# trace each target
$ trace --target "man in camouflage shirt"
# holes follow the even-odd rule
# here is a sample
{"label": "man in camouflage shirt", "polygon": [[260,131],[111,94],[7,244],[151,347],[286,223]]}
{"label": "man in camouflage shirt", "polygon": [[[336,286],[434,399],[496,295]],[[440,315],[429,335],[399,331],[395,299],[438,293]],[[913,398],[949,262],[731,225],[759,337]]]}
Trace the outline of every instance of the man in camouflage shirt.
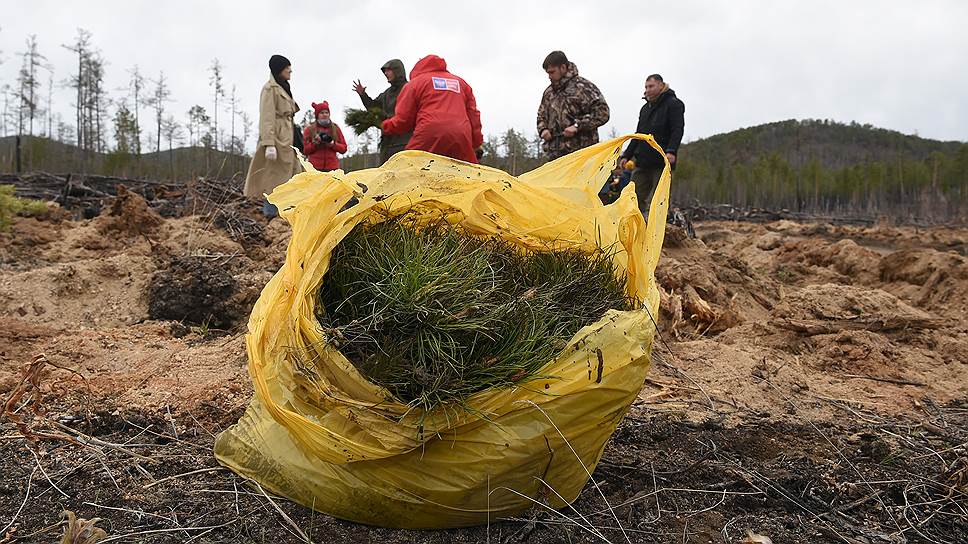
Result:
{"label": "man in camouflage shirt", "polygon": [[547,56],[542,65],[552,83],[544,91],[537,115],[537,131],[543,142],[543,148],[549,159],[553,160],[572,152],[599,142],[598,128],[606,123],[610,116],[609,108],[602,94],[595,84],[578,75],[577,66],[568,60],[562,51],[554,51]]}

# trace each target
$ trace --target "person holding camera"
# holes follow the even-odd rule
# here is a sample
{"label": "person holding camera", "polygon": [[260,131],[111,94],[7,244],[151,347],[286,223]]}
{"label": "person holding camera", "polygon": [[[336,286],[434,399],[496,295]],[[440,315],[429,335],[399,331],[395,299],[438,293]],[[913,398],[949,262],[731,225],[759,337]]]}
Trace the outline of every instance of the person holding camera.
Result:
{"label": "person holding camera", "polygon": [[330,171],[339,169],[340,165],[338,155],[347,152],[347,144],[340,128],[331,120],[329,104],[326,100],[321,103],[312,103],[315,114],[315,121],[304,129],[304,150],[308,160],[318,171]]}

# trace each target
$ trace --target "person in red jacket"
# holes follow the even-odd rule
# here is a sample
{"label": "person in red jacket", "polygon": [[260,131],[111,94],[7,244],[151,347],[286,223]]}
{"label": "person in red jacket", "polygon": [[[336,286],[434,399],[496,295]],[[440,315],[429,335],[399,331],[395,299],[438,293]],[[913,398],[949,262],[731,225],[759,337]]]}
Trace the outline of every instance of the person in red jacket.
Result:
{"label": "person in red jacket", "polygon": [[479,163],[476,151],[483,143],[480,116],[471,87],[461,78],[448,72],[445,60],[435,55],[429,55],[418,61],[410,72],[410,80],[403,88],[397,100],[394,117],[384,121],[382,127],[384,135],[414,133],[405,149],[426,151],[473,163]]}
{"label": "person in red jacket", "polygon": [[313,103],[312,106],[316,115],[316,121],[304,129],[304,151],[310,163],[319,171],[330,171],[339,169],[339,159],[337,155],[347,152],[347,143],[339,127],[331,121],[329,106],[327,100],[320,103]]}

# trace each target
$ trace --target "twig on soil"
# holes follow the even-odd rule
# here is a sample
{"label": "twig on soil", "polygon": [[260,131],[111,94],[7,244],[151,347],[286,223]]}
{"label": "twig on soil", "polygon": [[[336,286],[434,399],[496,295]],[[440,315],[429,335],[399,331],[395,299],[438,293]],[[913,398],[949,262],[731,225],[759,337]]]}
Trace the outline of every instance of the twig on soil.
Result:
{"label": "twig on soil", "polygon": [[188,414],[197,425],[207,433],[214,439],[217,436],[213,433],[194,416],[190,410],[185,410]]}
{"label": "twig on soil", "polygon": [[278,505],[264,490],[258,482],[254,482],[258,489],[274,508],[291,527],[295,530],[305,543],[311,543],[311,540],[307,536],[291,518],[285,511],[281,509]]}
{"label": "twig on soil", "polygon": [[[811,418],[807,420],[811,426],[834,450],[838,455],[858,476],[865,485],[874,495],[880,505],[894,523],[898,531],[903,533],[903,530],[892,512],[880,497],[880,495],[867,480],[856,466],[843,453],[833,442],[816,424]],[[799,412],[800,408],[795,402],[767,378],[760,378],[764,381],[786,401],[795,411]]]}
{"label": "twig on soil", "polygon": [[105,441],[91,436],[76,430],[61,423],[55,420],[48,419],[47,421],[53,425],[63,430],[74,434],[75,435],[72,439],[83,445],[92,445],[101,446],[121,452],[149,463],[156,463],[158,459],[153,459],[137,453],[121,445]]}
{"label": "twig on soil", "polygon": [[63,496],[66,498],[70,498],[70,496],[58,487],[51,479],[43,467],[37,454],[33,449],[29,448],[28,449],[33,456],[37,464],[37,466],[50,484],[52,488],[59,492]]}
{"label": "twig on soil", "polygon": [[113,536],[99,541],[99,544],[118,540],[127,539],[137,536],[141,536],[151,534],[165,533],[200,530],[204,530],[208,531],[224,527],[239,521],[234,519],[230,521],[219,525],[199,527],[184,527],[160,529],[156,529],[136,532]]}
{"label": "twig on soil", "polygon": [[104,461],[102,457],[96,457],[101,464],[109,478],[115,486],[120,493],[122,490],[117,481],[114,477],[112,473],[107,465]]}
{"label": "twig on soil", "polygon": [[906,385],[924,387],[928,385],[924,382],[920,382],[907,380],[877,377],[867,375],[847,374],[841,375],[846,378],[864,379],[900,385]]}
{"label": "twig on soil", "polygon": [[[588,532],[606,543],[611,543],[597,528],[589,523],[587,526],[582,524],[561,512],[516,490],[504,486],[501,486],[491,489],[490,493],[502,490],[510,492],[521,497],[534,504],[543,508],[552,515],[556,515],[563,518],[573,525],[582,529]],[[583,515],[579,513],[577,514],[584,519]],[[521,520],[524,521],[531,521],[529,520]]]}
{"label": "twig on soil", "polygon": [[201,469],[191,471],[167,477],[150,483],[143,486],[143,489],[148,489],[164,482],[172,480],[191,475],[209,472],[229,470],[224,467],[218,466],[220,467],[212,467]]}
{"label": "twig on soil", "polygon": [[[711,397],[708,393],[697,381],[687,374],[680,368],[667,362],[656,356],[655,350],[653,348],[653,360],[660,365],[671,369],[691,382],[700,390],[705,397],[711,410],[715,411],[715,405]],[[645,309],[654,327],[654,334],[673,358],[678,358],[670,346],[660,334],[657,322],[647,304],[643,304],[643,309]]]}
{"label": "twig on soil", "polygon": [[[721,495],[725,492],[726,496],[750,496],[765,495],[767,493],[751,485],[758,491],[730,491],[703,489],[679,488],[660,488],[648,493],[641,492],[627,500],[614,506],[617,509],[634,504],[650,497],[655,497],[664,492],[687,493],[712,494]],[[608,512],[608,509],[601,509],[590,514],[591,516],[602,515]]]}
{"label": "twig on soil", "polygon": [[[588,526],[596,529],[602,539],[605,539],[604,534],[597,530],[600,529],[593,525],[591,521],[583,514],[576,509],[574,505],[569,503],[568,505],[569,509],[579,516]],[[558,499],[564,503],[568,503],[568,501],[558,493],[556,489],[543,479],[537,476],[536,479],[551,491]],[[608,511],[612,512],[611,508],[609,507]]]}
{"label": "twig on soil", "polygon": [[47,533],[57,528],[66,523],[66,521],[60,521],[60,522],[53,524],[43,528],[31,533],[18,537],[18,539],[22,539],[26,540],[32,537]]}
{"label": "twig on soil", "polygon": [[151,430],[147,427],[143,427],[128,420],[122,415],[118,416],[129,425],[133,426],[155,436],[191,446],[207,453],[210,452],[210,448],[204,447],[198,444],[174,437],[163,433],[159,433]]}
{"label": "twig on soil", "polygon": [[0,530],[0,535],[5,534],[8,529],[13,526],[23,509],[30,496],[32,480],[39,467],[34,467],[29,476],[27,482],[25,495],[22,503],[8,524]]}
{"label": "twig on soil", "polygon": [[[615,521],[618,526],[622,528],[622,525],[597,482],[581,458],[572,446],[570,442],[565,436],[557,425],[547,413],[544,409],[532,401],[526,401],[543,414],[553,426],[569,449],[579,462],[603,500],[610,510]],[[631,544],[629,537],[623,531],[623,535],[629,544]]]}
{"label": "twig on soil", "polygon": [[179,438],[175,422],[170,410],[170,406],[166,403],[166,408],[167,418],[169,421],[173,430],[173,433],[176,439],[180,439]]}
{"label": "twig on soil", "polygon": [[82,504],[101,509],[105,509],[124,512],[134,514],[138,516],[153,517],[164,520],[175,525],[175,520],[155,513],[118,507],[113,507],[85,501]]}

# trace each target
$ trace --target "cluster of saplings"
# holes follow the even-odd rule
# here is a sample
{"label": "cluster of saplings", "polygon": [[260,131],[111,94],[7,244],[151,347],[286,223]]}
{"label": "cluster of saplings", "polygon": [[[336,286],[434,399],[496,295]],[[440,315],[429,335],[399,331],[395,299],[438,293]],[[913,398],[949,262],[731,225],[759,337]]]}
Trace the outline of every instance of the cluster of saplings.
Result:
{"label": "cluster of saplings", "polygon": [[318,294],[317,317],[328,338],[370,380],[387,388],[401,401],[426,410],[446,403],[459,402],[484,389],[507,386],[536,377],[541,368],[555,357],[580,328],[600,320],[608,309],[630,310],[636,303],[626,295],[626,277],[615,272],[611,251],[546,250],[529,252],[495,237],[471,236],[460,228],[443,222],[419,227],[405,216],[378,223],[359,224],[334,250],[330,266]]}

